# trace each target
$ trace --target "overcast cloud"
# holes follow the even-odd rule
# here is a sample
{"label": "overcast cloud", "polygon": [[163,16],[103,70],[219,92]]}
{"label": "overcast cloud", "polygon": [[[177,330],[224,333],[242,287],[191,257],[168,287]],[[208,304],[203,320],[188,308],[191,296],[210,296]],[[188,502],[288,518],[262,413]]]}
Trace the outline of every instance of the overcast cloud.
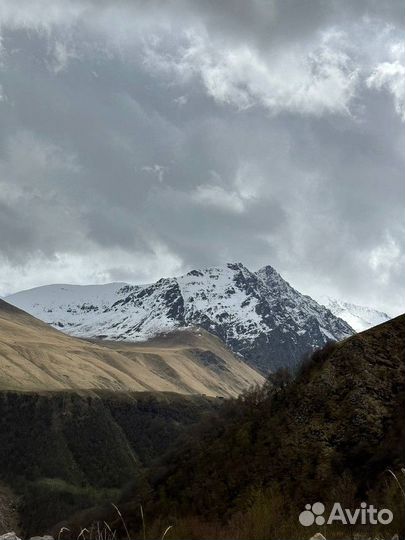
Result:
{"label": "overcast cloud", "polygon": [[0,295],[52,282],[89,283],[116,281],[146,282],[201,266],[240,260],[252,270],[269,263],[300,290],[314,295],[326,294],[399,313],[404,307],[404,162],[405,80],[402,0],[236,0],[154,1],[46,0],[24,1],[0,0]]}

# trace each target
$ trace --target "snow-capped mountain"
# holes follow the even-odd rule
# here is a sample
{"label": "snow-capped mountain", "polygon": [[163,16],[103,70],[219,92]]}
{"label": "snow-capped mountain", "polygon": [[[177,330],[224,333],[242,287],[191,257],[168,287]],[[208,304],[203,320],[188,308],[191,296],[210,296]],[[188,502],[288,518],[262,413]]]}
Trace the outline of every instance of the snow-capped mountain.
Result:
{"label": "snow-capped mountain", "polygon": [[346,321],[356,332],[361,332],[390,320],[392,317],[385,313],[369,307],[354,304],[332,298],[328,296],[323,296],[318,298],[318,302],[326,307],[335,315]]}
{"label": "snow-capped mountain", "polygon": [[152,284],[135,286],[121,283],[91,286],[53,285],[28,290],[7,297],[7,301],[37,317],[70,334],[81,337],[95,337],[112,340],[142,341],[158,334],[192,326],[199,326],[219,337],[235,352],[243,356],[246,362],[264,373],[281,366],[295,366],[305,354],[331,340],[342,340],[354,332],[349,325],[309,297],[301,294],[293,288],[271,267],[267,266],[254,273],[238,262],[218,267],[195,270],[177,278],[164,278]]}

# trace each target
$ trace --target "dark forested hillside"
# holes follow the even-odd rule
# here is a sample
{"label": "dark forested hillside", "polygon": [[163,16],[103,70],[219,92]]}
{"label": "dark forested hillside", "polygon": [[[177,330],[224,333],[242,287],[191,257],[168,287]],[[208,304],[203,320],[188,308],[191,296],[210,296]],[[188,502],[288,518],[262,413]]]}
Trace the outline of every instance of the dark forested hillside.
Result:
{"label": "dark forested hillside", "polygon": [[[149,489],[141,491],[138,486],[126,492],[121,503],[129,524],[135,530],[139,523],[139,502],[146,504],[150,516],[166,516],[168,521],[177,523],[177,530],[171,531],[172,537],[216,537],[218,529],[208,530],[208,523],[215,523],[222,528],[231,527],[231,537],[255,534],[243,528],[262,525],[256,536],[264,538],[282,538],[297,533],[297,516],[307,502],[320,500],[326,503],[338,500],[353,505],[363,500],[374,501],[395,510],[394,531],[402,527],[403,503],[401,491],[388,469],[402,476],[401,469],[404,465],[404,353],[405,317],[403,316],[316,353],[305,363],[294,380],[281,372],[263,387],[228,403],[184,439],[148,477]],[[290,522],[296,529],[288,529]]]}
{"label": "dark forested hillside", "polygon": [[23,530],[33,534],[42,532],[59,520],[68,516],[79,509],[116,499],[121,488],[135,478],[159,456],[166,451],[187,426],[197,422],[209,411],[219,406],[219,400],[195,396],[182,396],[177,394],[127,393],[117,394],[100,391],[80,394],[70,392],[48,393],[26,393],[0,392],[0,462],[1,480],[22,496],[20,510]]}

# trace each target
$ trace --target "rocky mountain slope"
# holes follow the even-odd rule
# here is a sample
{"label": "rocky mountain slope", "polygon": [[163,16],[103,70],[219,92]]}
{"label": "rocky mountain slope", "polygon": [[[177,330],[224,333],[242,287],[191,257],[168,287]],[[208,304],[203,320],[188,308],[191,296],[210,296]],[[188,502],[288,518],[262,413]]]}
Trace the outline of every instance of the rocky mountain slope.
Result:
{"label": "rocky mountain slope", "polygon": [[386,313],[372,308],[355,304],[332,298],[328,296],[322,296],[317,299],[318,302],[326,307],[336,316],[344,320],[357,332],[361,332],[390,320],[392,317]]}
{"label": "rocky mountain slope", "polygon": [[232,354],[219,339],[202,330],[192,330],[176,332],[165,338],[150,341],[146,344],[138,343],[92,343],[66,335],[0,299],[0,390],[36,391],[87,390],[100,389],[118,391],[164,391],[185,394],[206,394],[212,396],[232,396],[238,394],[251,385],[263,381],[262,376]]}
{"label": "rocky mountain slope", "polygon": [[302,295],[292,287],[271,267],[267,266],[255,273],[238,263],[192,271],[180,277],[161,279],[154,284],[135,286],[121,283],[96,286],[51,285],[24,291],[7,297],[7,301],[60,329],[67,333],[81,337],[94,337],[111,340],[142,341],[163,333],[183,328],[200,327],[219,337],[227,346],[240,355],[252,366],[264,373],[282,366],[295,366],[305,354],[324,345],[328,341],[345,339],[353,333],[352,327],[307,296]]}

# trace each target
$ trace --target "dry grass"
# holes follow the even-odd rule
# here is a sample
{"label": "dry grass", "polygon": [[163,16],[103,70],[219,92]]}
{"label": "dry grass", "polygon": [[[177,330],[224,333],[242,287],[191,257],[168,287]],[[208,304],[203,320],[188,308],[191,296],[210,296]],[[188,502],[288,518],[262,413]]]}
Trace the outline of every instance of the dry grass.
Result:
{"label": "dry grass", "polygon": [[[392,475],[393,478],[395,479],[396,483],[398,486],[405,501],[405,492],[404,488],[401,484],[401,482],[398,478],[396,474],[390,469],[387,469],[387,472]],[[405,476],[405,469],[401,467],[401,471],[404,476]]]}
{"label": "dry grass", "polygon": [[[116,540],[124,537],[120,536],[117,530],[113,530],[109,524],[105,521],[98,521],[87,527],[81,528],[79,532],[75,534],[72,534],[72,530],[67,527],[61,527],[57,535],[57,540]],[[115,510],[123,529],[125,533],[125,540],[136,540],[136,537],[131,536],[129,529],[122,513],[118,506],[113,503],[110,504]],[[145,517],[142,505],[140,505],[139,508],[142,525],[142,540],[147,540],[148,536],[146,526]],[[165,540],[169,532],[173,529],[173,525],[168,525],[162,533],[155,536],[159,540]],[[149,537],[153,538],[153,534]]]}
{"label": "dry grass", "polygon": [[[263,382],[263,377],[235,356],[216,338],[205,332],[193,332],[191,338],[188,332],[179,332],[165,341],[162,337],[144,344],[91,342],[65,335],[22,311],[3,308],[8,305],[0,300],[0,390],[33,391],[83,390],[100,389],[118,391],[161,391],[185,394],[205,394],[209,396],[235,396],[252,384]],[[202,362],[199,353],[206,350],[220,359],[225,367],[219,374],[212,365]]]}

